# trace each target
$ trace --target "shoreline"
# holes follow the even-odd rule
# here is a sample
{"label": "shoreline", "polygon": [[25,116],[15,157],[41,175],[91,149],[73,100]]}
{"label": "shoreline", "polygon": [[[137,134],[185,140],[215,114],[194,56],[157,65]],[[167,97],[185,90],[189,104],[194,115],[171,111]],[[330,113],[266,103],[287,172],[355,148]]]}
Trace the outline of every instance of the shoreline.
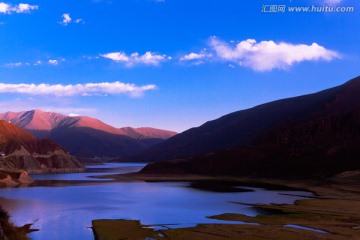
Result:
{"label": "shoreline", "polygon": [[160,182],[195,182],[208,181],[219,182],[232,183],[243,186],[265,188],[271,190],[291,190],[306,191],[314,193],[313,191],[309,191],[308,186],[313,186],[323,184],[323,181],[315,180],[295,180],[281,179],[259,178],[240,177],[230,176],[216,176],[208,175],[186,174],[153,174],[131,173],[125,174],[113,174],[96,176],[92,176],[92,178],[105,179],[110,179],[121,182],[123,181],[127,182],[128,181]]}
{"label": "shoreline", "polygon": [[[360,212],[355,211],[360,208],[360,183],[357,178],[347,178],[347,174],[324,180],[285,180],[273,179],[245,178],[193,175],[161,175],[132,173],[123,175],[116,175],[96,176],[102,178],[110,178],[119,181],[129,178],[152,182],[179,181],[218,181],[233,182],[240,185],[275,189],[300,190],[312,192],[314,196],[303,200],[299,200],[292,204],[247,204],[251,207],[259,209],[261,213],[254,217],[233,213],[226,213],[208,218],[230,221],[234,221],[234,224],[199,224],[194,227],[162,230],[149,230],[138,221],[128,220],[93,220],[93,228],[95,239],[100,239],[106,235],[108,240],[137,236],[159,239],[186,239],[190,240],[203,239],[217,240],[226,239],[247,239],[256,240],[261,239],[286,240],[292,239],[303,240],[317,239],[322,240],[353,240],[360,239]],[[122,232],[117,229],[131,229],[128,231]],[[237,224],[238,221],[249,224]],[[239,202],[236,204],[244,204]]]}

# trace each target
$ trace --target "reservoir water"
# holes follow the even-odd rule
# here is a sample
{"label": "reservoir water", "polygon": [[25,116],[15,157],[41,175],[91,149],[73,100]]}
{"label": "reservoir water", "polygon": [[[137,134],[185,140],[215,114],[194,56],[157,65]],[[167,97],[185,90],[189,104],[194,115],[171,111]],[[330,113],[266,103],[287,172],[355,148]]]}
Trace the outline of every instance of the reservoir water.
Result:
{"label": "reservoir water", "polygon": [[239,191],[212,191],[208,189],[194,188],[190,182],[144,182],[140,181],[120,182],[109,180],[91,178],[91,176],[139,171],[144,165],[136,164],[119,163],[88,167],[85,173],[31,175],[39,181],[36,185],[29,187],[0,189],[0,205],[10,213],[12,221],[18,225],[23,225],[29,223],[34,223],[33,227],[41,230],[31,233],[30,237],[35,240],[62,240],[67,239],[94,240],[91,228],[91,221],[95,219],[119,219],[140,220],[142,224],[157,225],[165,225],[171,228],[193,226],[199,223],[230,223],[219,220],[210,219],[205,217],[225,213],[239,213],[253,216],[257,214],[256,210],[250,206],[239,204],[235,202],[250,203],[291,203],[302,198],[295,195],[311,196],[311,192],[268,190],[260,188],[244,187],[252,191],[243,192]]}

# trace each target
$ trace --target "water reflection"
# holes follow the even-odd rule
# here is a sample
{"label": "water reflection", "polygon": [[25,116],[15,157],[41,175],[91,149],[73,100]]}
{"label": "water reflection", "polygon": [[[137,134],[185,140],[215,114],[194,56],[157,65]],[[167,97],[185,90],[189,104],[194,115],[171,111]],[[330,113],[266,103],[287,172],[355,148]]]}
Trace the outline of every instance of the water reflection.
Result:
{"label": "water reflection", "polygon": [[[89,229],[92,219],[118,219],[141,220],[142,224],[151,225],[167,225],[173,227],[184,227],[193,226],[199,223],[217,223],[223,221],[205,218],[209,216],[225,213],[240,213],[252,216],[256,215],[257,210],[248,206],[236,204],[232,202],[256,203],[291,203],[300,197],[285,195],[281,194],[289,191],[271,191],[258,188],[247,188],[252,191],[243,192],[231,191],[213,192],[206,188],[206,191],[195,188],[191,188],[189,183],[161,182],[133,182],[93,181],[89,176],[108,174],[110,172],[117,172],[136,171],[143,166],[120,165],[111,165],[109,169],[102,166],[103,170],[98,172],[99,168],[92,166],[86,173],[69,174],[61,174],[42,176],[36,175],[44,181],[51,181],[55,178],[64,182],[69,179],[82,182],[82,184],[73,186],[69,184],[63,186],[51,187],[40,186],[25,188],[0,189],[0,204],[10,212],[13,221],[20,225],[35,222],[34,227],[41,231],[32,233],[31,237],[35,240],[79,239],[86,240],[94,239],[92,233]],[[310,193],[298,192],[292,192],[299,195],[310,195]]]}
{"label": "water reflection", "polygon": [[100,176],[106,174],[110,174],[115,173],[119,174],[139,171],[146,165],[142,163],[108,163],[110,164],[96,165],[91,165],[87,166],[84,172],[80,173],[76,173],[54,174],[32,174],[31,177],[35,180],[54,180],[59,181],[63,180],[70,181],[109,181],[109,179],[92,178],[95,176]]}

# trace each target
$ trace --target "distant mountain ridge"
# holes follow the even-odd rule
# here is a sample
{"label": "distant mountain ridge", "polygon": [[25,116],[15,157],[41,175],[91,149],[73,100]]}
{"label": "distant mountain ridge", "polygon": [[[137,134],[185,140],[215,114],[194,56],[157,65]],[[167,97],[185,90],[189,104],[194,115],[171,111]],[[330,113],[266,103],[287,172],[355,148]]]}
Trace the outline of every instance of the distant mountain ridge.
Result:
{"label": "distant mountain ridge", "polygon": [[49,112],[45,112],[38,109],[34,110],[19,112],[8,112],[0,114],[0,119],[10,122],[31,133],[39,139],[46,138],[52,139],[67,149],[74,155],[85,157],[92,157],[97,156],[120,157],[130,155],[141,151],[170,137],[174,136],[177,133],[175,132],[152,128],[133,128],[129,127],[123,128],[116,128],[97,119],[84,116],[80,116],[72,117],[57,113]]}
{"label": "distant mountain ridge", "polygon": [[326,176],[335,174],[344,171],[360,170],[360,76],[339,86],[316,93],[272,102],[260,105],[253,108],[232,113],[215,120],[208,122],[197,128],[191,129],[147,150],[140,157],[145,157],[149,160],[160,162],[151,164],[144,168],[143,173],[180,173],[247,176],[268,177],[279,177],[294,178],[310,176]]}
{"label": "distant mountain ridge", "polygon": [[73,117],[58,113],[51,112],[47,112],[37,109],[33,110],[20,112],[8,112],[0,114],[0,119],[10,122],[28,131],[35,133],[34,136],[39,137],[35,134],[41,134],[43,131],[46,137],[46,132],[58,128],[83,127],[87,127],[106,132],[116,134],[123,135],[135,138],[154,138],[167,139],[177,134],[176,132],[152,128],[134,128],[130,127],[116,128],[97,119],[85,116],[77,116]]}

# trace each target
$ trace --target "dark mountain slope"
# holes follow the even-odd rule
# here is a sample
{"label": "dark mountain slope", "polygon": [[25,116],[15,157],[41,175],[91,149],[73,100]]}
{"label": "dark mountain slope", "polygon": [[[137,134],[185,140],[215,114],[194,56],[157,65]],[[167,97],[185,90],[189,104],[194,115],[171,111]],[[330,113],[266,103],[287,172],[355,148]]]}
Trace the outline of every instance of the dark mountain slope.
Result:
{"label": "dark mountain slope", "polygon": [[137,153],[147,148],[149,146],[136,139],[123,135],[116,134],[110,133],[95,129],[87,127],[74,127],[72,128],[57,128],[52,131],[50,137],[60,144],[66,149],[73,154],[77,156],[88,157],[95,157],[93,156],[102,157],[111,157],[126,156]]}
{"label": "dark mountain slope", "polygon": [[175,136],[162,143],[151,148],[138,157],[138,160],[154,161],[158,161],[203,154],[244,145],[252,144],[258,136],[260,134],[268,129],[287,121],[296,122],[304,122],[312,119],[323,118],[338,113],[342,113],[353,109],[360,105],[360,78],[356,78],[340,86],[329,89],[316,93],[272,102],[257,106],[253,108],[232,113],[215,120],[210,121],[199,127],[191,129]]}
{"label": "dark mountain slope", "polygon": [[[266,128],[261,129],[247,144],[239,144],[239,146],[201,155],[150,164],[143,169],[142,173],[181,173],[242,176],[286,178],[301,178],[328,177],[346,171],[360,170],[360,78],[356,78],[341,86],[310,95],[276,102],[259,106],[266,112],[272,111],[279,112],[272,107],[280,102],[282,106],[292,106],[290,113]],[[305,104],[300,104],[296,100]]]}
{"label": "dark mountain slope", "polygon": [[184,159],[180,159],[149,164],[143,171],[145,173],[181,173],[242,176],[261,177],[291,178],[314,177],[327,177],[342,172],[360,169],[360,109],[356,109],[347,113],[334,115],[300,124],[291,125],[283,124],[266,132],[252,145],[239,147],[199,156]]}

